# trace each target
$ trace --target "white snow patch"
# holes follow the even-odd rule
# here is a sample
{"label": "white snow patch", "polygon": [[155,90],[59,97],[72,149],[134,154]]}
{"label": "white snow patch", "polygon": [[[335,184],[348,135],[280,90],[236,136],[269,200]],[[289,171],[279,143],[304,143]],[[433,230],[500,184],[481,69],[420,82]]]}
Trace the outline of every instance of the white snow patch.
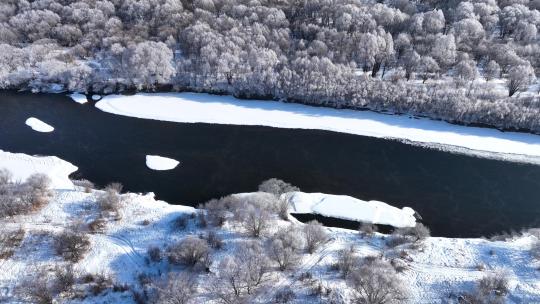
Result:
{"label": "white snow patch", "polygon": [[97,101],[101,99],[102,97],[102,96],[95,94],[93,95],[91,96],[93,97],[91,97],[93,101]]}
{"label": "white snow patch", "polygon": [[163,93],[161,94],[138,94],[133,96],[111,95],[105,97],[95,105],[105,112],[134,117],[184,123],[208,123],[242,125],[258,125],[285,128],[316,129],[382,138],[393,138],[420,144],[452,146],[480,156],[490,157],[489,153],[505,153],[505,159],[524,161],[523,155],[540,161],[540,136],[531,134],[512,132],[503,132],[493,129],[453,125],[445,122],[426,119],[418,119],[400,115],[389,115],[367,111],[344,110],[272,101],[248,100],[239,100],[234,97],[192,93]]}
{"label": "white snow patch", "polygon": [[146,163],[147,167],[153,170],[157,170],[161,171],[166,170],[171,170],[175,168],[179,165],[179,161],[169,158],[153,155],[147,155],[146,158]]}
{"label": "white snow patch", "polygon": [[309,213],[331,217],[368,223],[389,225],[400,228],[405,227],[414,227],[416,224],[415,211],[409,207],[405,207],[401,209],[392,206],[383,202],[375,201],[364,201],[349,196],[341,195],[334,195],[319,193],[312,193],[295,192],[284,194],[288,196],[291,208],[291,212],[304,214]]}
{"label": "white snow patch", "polygon": [[37,173],[45,174],[51,178],[52,183],[51,187],[55,189],[66,189],[70,190],[74,187],[68,176],[72,173],[78,170],[78,168],[70,163],[53,156],[41,157],[22,154],[11,153],[0,150],[0,168],[8,169],[13,175],[14,180],[19,181],[24,181],[31,175]]}
{"label": "white snow patch", "polygon": [[47,133],[52,132],[54,131],[54,127],[36,118],[32,117],[31,117],[26,120],[25,124],[32,128],[34,130],[40,132]]}
{"label": "white snow patch", "polygon": [[74,101],[80,104],[84,104],[87,103],[87,98],[84,94],[78,93],[74,93],[70,95],[69,95]]}

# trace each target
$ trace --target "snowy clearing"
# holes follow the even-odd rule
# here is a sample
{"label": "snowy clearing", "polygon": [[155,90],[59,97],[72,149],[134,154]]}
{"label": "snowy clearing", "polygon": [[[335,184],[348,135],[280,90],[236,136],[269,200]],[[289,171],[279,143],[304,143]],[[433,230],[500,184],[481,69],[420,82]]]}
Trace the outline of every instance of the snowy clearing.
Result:
{"label": "snowy clearing", "polygon": [[258,125],[285,128],[318,129],[381,138],[390,138],[408,141],[425,145],[441,145],[461,148],[460,152],[476,154],[482,156],[493,157],[480,152],[502,153],[506,159],[524,161],[522,155],[540,162],[540,136],[513,132],[503,132],[493,129],[453,125],[445,122],[426,119],[418,119],[406,116],[388,115],[366,111],[342,110],[271,101],[247,100],[239,100],[234,97],[192,93],[165,93],[161,94],[139,94],[131,96],[114,95],[106,96],[95,106],[106,112],[127,116],[166,121],[188,123],[207,123],[241,125]]}
{"label": "snowy clearing", "polygon": [[[294,290],[296,297],[291,303],[317,303],[321,300],[313,294],[313,285],[300,277],[308,271],[315,280],[337,292],[348,302],[351,289],[337,272],[331,270],[337,260],[339,250],[354,246],[358,257],[381,256],[404,268],[397,274],[410,291],[406,303],[458,303],[456,295],[471,289],[479,279],[500,269],[504,269],[508,273],[510,290],[507,303],[540,303],[540,272],[536,269],[539,265],[531,260],[529,249],[538,236],[525,235],[505,241],[490,241],[482,239],[455,239],[430,237],[417,244],[418,250],[401,245],[393,249],[386,245],[387,235],[376,233],[372,236],[361,237],[356,231],[333,228],[325,228],[332,238],[312,254],[304,253],[293,271],[281,272],[273,268],[250,303],[270,303],[276,292],[287,286]],[[191,215],[196,209],[155,200],[153,194],[144,195],[138,194],[121,194],[121,217],[107,221],[105,230],[99,233],[87,233],[91,246],[89,250],[79,262],[74,263],[74,270],[81,274],[105,274],[113,279],[115,286],[129,286],[127,291],[110,287],[106,291],[95,294],[89,293],[80,298],[67,296],[59,300],[63,303],[135,303],[131,290],[142,290],[141,274],[145,274],[149,279],[159,281],[166,277],[168,272],[183,272],[188,270],[170,265],[165,258],[156,262],[149,262],[147,248],[154,246],[164,252],[169,245],[186,237],[197,237],[213,229],[225,242],[225,247],[212,253],[210,272],[188,272],[198,283],[198,294],[191,303],[220,303],[207,292],[208,283],[220,270],[220,262],[237,248],[238,244],[251,239],[239,225],[226,224],[219,229],[199,227]],[[52,199],[44,208],[32,214],[19,216],[1,221],[0,225],[6,229],[25,229],[25,239],[10,257],[6,257],[0,261],[0,287],[5,292],[0,295],[0,302],[20,302],[13,290],[23,280],[36,274],[36,269],[63,267],[67,264],[54,252],[53,242],[54,236],[77,225],[90,222],[97,214],[97,200],[104,191],[96,190],[86,191],[81,187],[70,190],[56,190]],[[0,163],[14,172],[20,178],[35,172],[51,172],[58,178],[66,180],[68,175],[75,167],[54,157],[45,158],[1,152]],[[272,223],[270,234],[281,228],[304,225],[296,221],[287,222],[276,218]],[[190,219],[185,228],[180,229],[174,224],[180,215]],[[66,168],[61,172],[54,172],[61,167]]]}
{"label": "snowy clearing", "polygon": [[26,120],[25,124],[32,128],[34,130],[38,132],[47,133],[52,132],[54,131],[54,127],[36,118],[32,117]]}
{"label": "snowy clearing", "polygon": [[69,95],[74,101],[80,104],[84,104],[87,103],[87,98],[84,94],[78,93],[74,93]]}
{"label": "snowy clearing", "polygon": [[303,214],[308,213],[318,214],[324,216],[367,223],[389,225],[400,228],[407,227],[413,227],[416,225],[415,212],[412,208],[406,207],[400,209],[379,201],[364,201],[349,196],[341,195],[334,195],[319,193],[312,193],[295,192],[286,194],[289,198],[291,212]]}
{"label": "snowy clearing", "polygon": [[31,175],[35,173],[42,173],[48,175],[52,181],[52,188],[57,189],[73,189],[73,184],[68,177],[68,175],[78,170],[77,167],[65,161],[53,156],[42,157],[34,156],[29,156],[25,154],[17,153],[11,153],[0,150],[0,168],[5,168],[12,172],[14,180],[23,181]]}
{"label": "snowy clearing", "polygon": [[169,158],[153,155],[147,155],[146,158],[146,163],[147,167],[153,170],[163,171],[166,170],[171,170],[175,168],[179,165],[179,161]]}

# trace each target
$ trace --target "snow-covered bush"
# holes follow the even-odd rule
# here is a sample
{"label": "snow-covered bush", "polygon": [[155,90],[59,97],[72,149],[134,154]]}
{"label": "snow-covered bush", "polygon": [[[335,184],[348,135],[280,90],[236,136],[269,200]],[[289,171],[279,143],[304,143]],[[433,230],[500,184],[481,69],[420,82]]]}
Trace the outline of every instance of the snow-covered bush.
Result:
{"label": "snow-covered bush", "polygon": [[15,293],[21,298],[31,303],[40,304],[49,304],[53,303],[54,297],[54,283],[51,279],[48,273],[42,271],[33,275],[23,280],[16,288]]}
{"label": "snow-covered bush", "polygon": [[11,172],[8,170],[4,168],[0,168],[0,186],[4,186],[8,184],[12,181],[13,176]]}
{"label": "snow-covered bush", "polygon": [[216,250],[222,249],[225,245],[225,244],[222,237],[218,235],[216,231],[214,230],[209,230],[206,235],[206,239],[208,243],[213,249],[218,249]]}
{"label": "snow-covered bush", "polygon": [[402,237],[409,239],[414,242],[417,242],[423,240],[428,237],[430,236],[430,229],[421,223],[417,223],[415,227],[413,227],[399,228],[394,231],[392,235],[397,238]]}
{"label": "snow-covered bush", "polygon": [[282,180],[274,178],[271,178],[261,183],[258,188],[259,191],[262,192],[270,193],[278,197],[282,194],[289,192],[300,191],[300,189]]}
{"label": "snow-covered bush", "polygon": [[11,183],[10,172],[3,170],[5,184],[0,185],[0,217],[4,217],[13,216],[21,214],[26,214],[39,209],[48,203],[52,195],[52,191],[49,189],[51,181],[46,175],[40,174],[33,174],[23,183]]}
{"label": "snow-covered bush", "polygon": [[406,287],[405,282],[399,279],[398,275],[390,264],[386,261],[377,259],[373,261],[367,261],[356,270],[350,273],[347,279],[348,284],[353,290],[353,295],[355,303],[383,303],[394,304],[403,303],[407,297]]}
{"label": "snow-covered bush", "polygon": [[462,296],[466,303],[477,304],[502,304],[506,302],[505,298],[509,291],[509,282],[508,277],[505,273],[501,271],[496,271],[498,272],[488,274],[477,282],[475,287],[472,292],[467,293]]}
{"label": "snow-covered bush", "polygon": [[274,297],[274,303],[284,304],[292,302],[296,299],[296,295],[293,290],[289,287],[286,287],[282,289],[277,291]]}
{"label": "snow-covered bush", "polygon": [[20,246],[24,238],[26,233],[23,228],[19,228],[14,230],[7,228],[2,228],[0,231],[0,259],[5,259],[11,257],[16,249]]}
{"label": "snow-covered bush", "polygon": [[206,267],[210,262],[210,248],[207,243],[206,240],[194,237],[187,237],[179,242],[171,245],[167,249],[166,254],[169,262],[174,265],[178,265],[180,264],[192,267],[197,265],[201,265]]}
{"label": "snow-covered bush", "polygon": [[160,262],[162,258],[161,250],[159,247],[155,246],[150,246],[147,250],[148,258],[149,256],[150,261],[155,262]]}
{"label": "snow-covered bush", "polygon": [[75,273],[71,264],[67,264],[62,266],[63,267],[58,266],[55,268],[54,275],[55,280],[54,287],[56,292],[60,293],[67,292],[71,290],[76,281]]}
{"label": "snow-covered bush", "polygon": [[358,258],[355,253],[355,249],[352,245],[350,247],[339,250],[337,258],[336,265],[337,270],[339,270],[343,277],[347,277],[359,264]]}
{"label": "snow-covered bush", "polygon": [[73,262],[77,262],[83,258],[86,253],[90,248],[91,243],[89,237],[85,234],[81,232],[71,231],[66,230],[54,237],[54,247],[56,254],[63,257],[67,261]]}
{"label": "snow-covered bush", "polygon": [[309,253],[313,253],[323,244],[328,240],[328,234],[323,226],[318,222],[314,220],[309,222],[305,224],[303,230],[306,242],[306,248]]}
{"label": "snow-covered bush", "polygon": [[82,180],[74,180],[72,181],[75,186],[83,188],[86,193],[91,193],[93,189],[97,188],[93,185],[95,184],[90,181],[85,179],[80,179]]}
{"label": "snow-covered bush", "polygon": [[263,235],[270,227],[271,218],[271,214],[265,209],[259,208],[253,205],[247,205],[243,210],[237,210],[238,220],[251,237],[259,237]]}
{"label": "snow-covered bush", "polygon": [[104,192],[99,195],[97,201],[100,212],[102,217],[106,217],[111,216],[115,218],[121,217],[120,216],[121,202],[120,191],[118,190],[119,184],[112,184],[105,188]]}
{"label": "snow-covered bush", "polygon": [[536,241],[531,247],[531,255],[536,259],[540,260],[540,241]]}
{"label": "snow-covered bush", "polygon": [[258,241],[249,241],[239,243],[234,253],[223,258],[219,264],[217,273],[210,283],[209,290],[220,302],[227,303],[240,303],[249,302],[250,295],[255,294],[256,290],[264,283],[270,268],[270,262],[265,253],[264,249]]}
{"label": "snow-covered bush", "polygon": [[305,245],[304,233],[299,229],[291,225],[287,228],[278,230],[270,240],[268,251],[268,256],[277,263],[281,271],[292,268],[298,265],[298,263],[301,257],[301,251]]}
{"label": "snow-covered bush", "polygon": [[377,226],[373,224],[367,223],[363,223],[360,225],[358,230],[361,236],[370,236],[377,232]]}

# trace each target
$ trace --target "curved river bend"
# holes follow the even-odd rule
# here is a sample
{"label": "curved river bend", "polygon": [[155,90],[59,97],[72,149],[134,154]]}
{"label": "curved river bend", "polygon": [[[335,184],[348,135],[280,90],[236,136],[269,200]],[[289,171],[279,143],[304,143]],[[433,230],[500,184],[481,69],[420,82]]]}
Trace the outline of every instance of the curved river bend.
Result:
{"label": "curved river bend", "polygon": [[[137,192],[155,191],[158,198],[174,203],[196,205],[209,199],[232,193],[254,191],[262,180],[272,177],[281,178],[298,186],[304,191],[350,195],[365,200],[380,200],[398,207],[409,206],[419,212],[434,235],[456,237],[475,237],[540,225],[540,166],[484,159],[419,147],[389,140],[315,130],[278,129],[266,127],[171,123],[112,115],[98,110],[91,103],[80,105],[63,95],[5,92],[0,92],[0,148],[5,151],[57,156],[79,166],[77,177],[83,177],[102,185],[114,181],[121,181],[127,190]],[[166,156],[180,161],[181,165],[172,171],[154,171],[147,168],[145,162],[146,155]],[[39,118],[56,128],[53,133],[37,133],[24,124],[28,117]]]}

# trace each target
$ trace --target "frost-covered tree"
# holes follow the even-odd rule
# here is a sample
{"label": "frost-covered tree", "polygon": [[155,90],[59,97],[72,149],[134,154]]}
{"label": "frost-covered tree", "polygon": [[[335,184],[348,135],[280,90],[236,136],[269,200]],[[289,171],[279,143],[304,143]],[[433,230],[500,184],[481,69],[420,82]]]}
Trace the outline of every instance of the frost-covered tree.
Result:
{"label": "frost-covered tree", "polygon": [[164,84],[168,83],[174,74],[174,69],[172,65],[173,54],[166,44],[159,42],[142,42],[130,46],[126,49],[123,55],[123,65],[126,75],[132,82],[136,86],[142,88],[153,88],[158,84]]}
{"label": "frost-covered tree", "polygon": [[511,97],[518,92],[525,90],[531,85],[535,78],[534,71],[530,64],[524,62],[524,64],[512,67],[509,72],[507,84],[508,92],[509,97]]}

